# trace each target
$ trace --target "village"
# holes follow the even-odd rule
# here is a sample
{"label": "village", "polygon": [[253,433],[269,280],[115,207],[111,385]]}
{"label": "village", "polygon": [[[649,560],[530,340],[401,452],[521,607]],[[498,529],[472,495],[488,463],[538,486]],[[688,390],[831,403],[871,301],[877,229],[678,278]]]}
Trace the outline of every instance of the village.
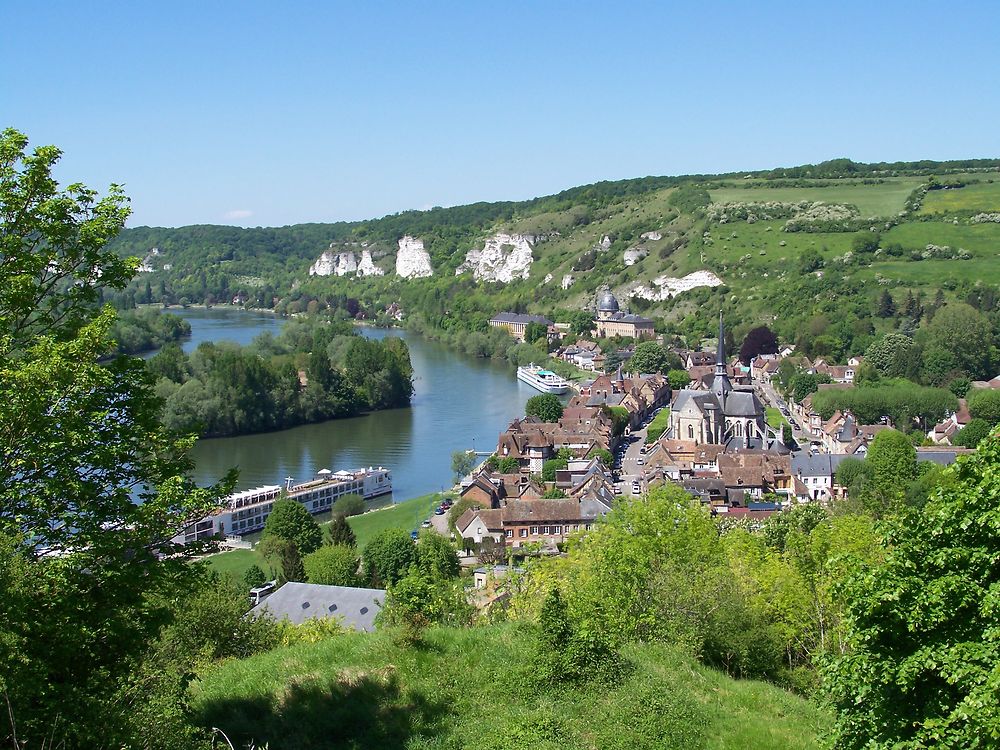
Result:
{"label": "village", "polygon": [[[875,435],[894,426],[885,417],[877,424],[862,424],[848,411],[837,411],[826,420],[812,407],[813,393],[798,401],[782,399],[773,382],[784,361],[803,373],[824,376],[818,390],[853,388],[863,357],[852,355],[844,366],[798,356],[793,346],[780,347],[777,352],[758,355],[747,364],[725,352],[725,324],[720,313],[716,351],[673,349],[689,377],[687,386],[673,390],[665,373],[630,372],[628,360],[609,373],[601,372],[605,357],[597,341],[582,339],[554,349],[552,356],[594,372],[595,378],[580,381],[558,420],[549,422],[530,416],[514,420],[499,437],[494,456],[462,481],[460,499],[469,506],[455,522],[458,535],[478,546],[487,539],[517,554],[556,554],[569,535],[587,529],[619,503],[665,483],[679,484],[717,517],[758,521],[800,503],[828,504],[848,497],[849,488],[838,482],[838,466],[848,458],[863,460]],[[615,297],[607,292],[597,301],[596,338],[617,335],[637,342],[656,340],[651,320],[619,311]],[[949,439],[971,419],[962,398],[959,409],[927,432],[929,445],[916,447],[918,460],[945,466],[970,449],[952,446]],[[550,341],[557,341],[566,328],[539,316],[500,313],[489,322],[522,340],[529,325],[546,326]],[[1000,389],[1000,378],[972,385]],[[785,427],[769,424],[768,410],[778,415]],[[557,466],[551,479],[545,480],[549,463]],[[653,421],[666,427],[650,435]]]}
{"label": "village", "polygon": [[[517,417],[499,435],[494,449],[462,478],[411,536],[418,546],[424,533],[444,536],[460,551],[461,565],[471,573],[471,599],[480,610],[503,604],[526,569],[526,560],[562,554],[571,535],[585,533],[622,503],[634,501],[659,486],[677,484],[717,519],[760,527],[768,517],[806,503],[824,506],[850,498],[850,488],[837,471],[846,460],[863,461],[875,436],[895,427],[888,416],[868,425],[845,409],[824,418],[812,402],[820,392],[855,388],[865,357],[852,355],[843,366],[799,355],[790,344],[743,361],[726,350],[726,323],[720,312],[714,350],[673,347],[655,334],[652,320],[621,311],[615,295],[604,291],[596,301],[592,338],[567,336],[568,327],[541,316],[501,312],[489,321],[519,341],[544,337],[551,357],[589,374],[571,384],[545,369],[568,393],[559,399],[545,380],[535,383],[552,412]],[[345,625],[371,631],[384,599],[382,590],[292,582],[280,587],[271,582],[250,592],[255,611],[301,619],[305,600],[334,606]],[[334,498],[365,482],[364,497],[392,490],[389,470],[379,467],[322,476],[289,492],[313,514],[329,507]],[[230,533],[230,542],[245,530],[262,528],[279,486],[246,492],[253,508],[232,514],[218,513],[190,529],[183,541]],[[916,460],[944,467],[972,449],[951,445],[951,439],[971,420],[964,398],[957,409],[927,431]],[[680,368],[646,373],[635,367],[636,351],[649,344],[664,350]],[[798,399],[778,381],[788,370],[816,378],[815,389]],[[606,373],[607,357],[596,339],[617,341],[618,362]],[[343,599],[360,596],[367,614],[361,618]],[[972,384],[977,388],[1000,389],[1000,378]]]}

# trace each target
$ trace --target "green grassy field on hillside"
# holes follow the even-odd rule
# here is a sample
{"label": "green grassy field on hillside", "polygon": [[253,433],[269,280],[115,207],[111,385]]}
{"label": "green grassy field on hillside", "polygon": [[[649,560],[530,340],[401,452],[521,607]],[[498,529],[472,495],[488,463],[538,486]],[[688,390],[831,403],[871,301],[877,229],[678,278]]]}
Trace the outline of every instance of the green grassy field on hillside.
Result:
{"label": "green grassy field on hillside", "polygon": [[961,211],[976,211],[991,212],[1000,211],[1000,179],[993,182],[985,182],[969,185],[958,189],[936,190],[929,191],[924,198],[919,214],[937,214]]}
{"label": "green grassy field on hillside", "polygon": [[302,644],[223,664],[193,685],[193,711],[203,726],[221,728],[238,748],[250,743],[288,750],[311,748],[408,749],[547,750],[631,750],[649,748],[696,750],[815,748],[830,718],[807,700],[763,682],[733,680],[665,646],[633,646],[624,651],[630,668],[621,683],[610,685],[544,687],[537,678],[535,639],[528,627],[510,624],[462,630],[431,628],[417,647],[401,647],[391,633],[349,633],[312,644]]}
{"label": "green grassy field on hillside", "polygon": [[[358,548],[360,551],[377,532],[389,528],[397,528],[409,531],[419,528],[422,521],[431,515],[435,506],[439,504],[443,496],[438,493],[432,493],[348,518],[348,523],[356,535]],[[256,564],[267,572],[269,567],[265,560],[255,550],[232,550],[204,558],[204,562],[213,570],[221,574],[227,574],[241,580],[251,565]]]}
{"label": "green grassy field on hillside", "polygon": [[922,183],[922,177],[892,179],[877,185],[849,184],[838,184],[832,181],[828,186],[807,188],[789,187],[770,188],[766,187],[743,188],[735,186],[712,190],[710,194],[713,202],[764,202],[768,201],[795,202],[804,200],[856,205],[863,216],[892,216],[903,210],[906,199],[912,191]]}

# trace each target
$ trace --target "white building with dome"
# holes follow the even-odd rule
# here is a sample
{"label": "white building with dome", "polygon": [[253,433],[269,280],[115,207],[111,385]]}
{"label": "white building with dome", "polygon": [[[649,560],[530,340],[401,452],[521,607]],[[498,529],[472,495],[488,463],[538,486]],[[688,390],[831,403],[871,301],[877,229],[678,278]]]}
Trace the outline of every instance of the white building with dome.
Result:
{"label": "white building with dome", "polygon": [[653,320],[629,313],[621,312],[618,300],[609,289],[600,295],[597,306],[597,316],[595,321],[596,335],[600,338],[611,338],[616,336],[636,339],[645,338],[653,338],[655,334]]}

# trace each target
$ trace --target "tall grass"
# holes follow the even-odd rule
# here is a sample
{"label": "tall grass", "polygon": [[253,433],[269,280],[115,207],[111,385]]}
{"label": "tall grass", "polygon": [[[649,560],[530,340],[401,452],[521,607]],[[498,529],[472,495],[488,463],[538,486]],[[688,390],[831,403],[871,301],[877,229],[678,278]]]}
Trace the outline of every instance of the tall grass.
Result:
{"label": "tall grass", "polygon": [[193,709],[203,725],[220,727],[241,747],[252,741],[285,750],[312,748],[455,748],[565,750],[573,747],[609,750],[643,748],[814,748],[830,719],[807,700],[765,683],[733,680],[666,646],[636,645],[624,652],[632,668],[619,684],[547,686],[540,681],[535,670],[536,640],[527,625],[508,624],[463,630],[431,628],[417,646],[402,646],[390,631],[370,634],[349,633],[313,644],[300,644],[220,666],[193,686]]}

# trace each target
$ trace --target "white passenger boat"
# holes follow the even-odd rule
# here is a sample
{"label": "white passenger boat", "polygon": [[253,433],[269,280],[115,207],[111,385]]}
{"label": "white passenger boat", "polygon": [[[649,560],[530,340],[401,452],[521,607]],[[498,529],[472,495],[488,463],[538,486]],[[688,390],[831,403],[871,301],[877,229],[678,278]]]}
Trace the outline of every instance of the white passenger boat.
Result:
{"label": "white passenger boat", "polygon": [[320,470],[312,480],[296,485],[289,476],[283,489],[280,485],[269,485],[235,493],[224,499],[222,506],[200,521],[190,526],[172,540],[179,545],[212,537],[237,536],[262,529],[275,501],[283,495],[299,502],[312,514],[328,511],[340,497],[350,494],[357,495],[366,500],[392,493],[392,477],[389,469],[380,466],[333,472],[327,469]]}
{"label": "white passenger boat", "polygon": [[569,383],[553,372],[536,365],[532,364],[517,368],[517,378],[543,393],[562,394],[566,393],[569,387]]}

